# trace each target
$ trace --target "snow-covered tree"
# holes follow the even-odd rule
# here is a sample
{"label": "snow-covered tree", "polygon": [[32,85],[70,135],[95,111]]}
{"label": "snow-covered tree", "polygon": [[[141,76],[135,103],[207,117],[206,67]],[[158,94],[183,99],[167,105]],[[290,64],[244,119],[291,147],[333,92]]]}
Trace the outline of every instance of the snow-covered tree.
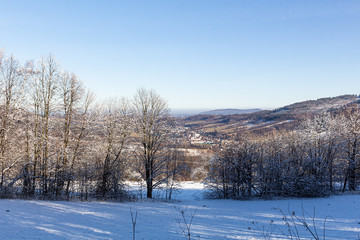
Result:
{"label": "snow-covered tree", "polygon": [[168,121],[169,119],[169,109],[165,100],[153,90],[139,89],[134,96],[133,104],[135,117],[135,130],[137,142],[137,147],[135,152],[135,156],[138,163],[137,168],[147,186],[147,198],[152,198],[153,189],[158,185],[158,178],[162,175],[162,171],[166,165],[166,159],[163,151],[166,141],[168,141],[169,133]]}

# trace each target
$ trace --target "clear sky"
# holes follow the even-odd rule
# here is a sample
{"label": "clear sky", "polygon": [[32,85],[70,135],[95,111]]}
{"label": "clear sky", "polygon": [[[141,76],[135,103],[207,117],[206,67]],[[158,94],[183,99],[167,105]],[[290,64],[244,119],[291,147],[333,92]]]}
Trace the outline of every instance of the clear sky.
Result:
{"label": "clear sky", "polygon": [[111,96],[132,96],[139,87],[154,89],[167,100],[171,108],[276,108],[299,101],[348,94],[360,94],[360,1],[350,0],[285,0],[281,1],[271,0],[216,0],[112,0],[0,0],[0,48],[22,60],[37,59],[50,53],[54,54],[64,69],[75,73],[84,81],[85,85],[94,91],[101,100]]}

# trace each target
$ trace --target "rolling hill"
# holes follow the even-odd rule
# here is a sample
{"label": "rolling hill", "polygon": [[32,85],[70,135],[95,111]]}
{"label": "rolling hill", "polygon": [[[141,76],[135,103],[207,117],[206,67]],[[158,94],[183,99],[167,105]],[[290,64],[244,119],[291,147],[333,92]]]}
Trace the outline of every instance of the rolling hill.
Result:
{"label": "rolling hill", "polygon": [[183,125],[195,131],[199,131],[207,133],[216,133],[232,135],[242,132],[265,132],[277,129],[290,129],[295,127],[300,120],[325,112],[335,112],[340,111],[345,107],[354,104],[360,105],[360,95],[343,95],[338,97],[323,98],[315,100],[309,100],[296,103],[273,110],[265,110],[244,114],[230,114],[226,115],[214,114],[202,114],[189,117],[182,119]]}

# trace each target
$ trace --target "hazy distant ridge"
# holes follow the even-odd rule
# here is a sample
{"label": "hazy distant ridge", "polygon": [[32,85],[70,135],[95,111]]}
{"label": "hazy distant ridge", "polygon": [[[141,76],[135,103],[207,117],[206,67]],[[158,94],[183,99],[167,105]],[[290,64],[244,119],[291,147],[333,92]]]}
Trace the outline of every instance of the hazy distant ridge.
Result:
{"label": "hazy distant ridge", "polygon": [[256,112],[261,111],[263,110],[261,109],[215,109],[217,110],[213,110],[202,112],[201,111],[200,115],[228,115],[243,114],[247,114]]}

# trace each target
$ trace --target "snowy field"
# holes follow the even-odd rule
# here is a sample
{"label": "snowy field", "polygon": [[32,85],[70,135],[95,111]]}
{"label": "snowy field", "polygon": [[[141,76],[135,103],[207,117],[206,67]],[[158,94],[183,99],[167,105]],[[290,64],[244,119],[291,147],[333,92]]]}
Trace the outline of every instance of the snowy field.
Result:
{"label": "snowy field", "polygon": [[[101,202],[61,202],[10,200],[0,200],[0,239],[132,239],[132,226],[130,212],[130,207],[134,211],[138,211],[138,216],[136,228],[136,239],[185,239],[178,222],[181,217],[179,209],[187,209],[187,214],[196,210],[191,229],[192,239],[263,239],[262,234],[273,230],[272,239],[285,239],[282,231],[286,233],[286,227],[282,219],[282,214],[274,208],[281,208],[286,214],[289,209],[298,215],[302,214],[302,207],[312,215],[315,208],[315,223],[318,228],[318,236],[323,236],[322,227],[326,217],[326,239],[359,239],[360,231],[360,195],[346,195],[317,199],[256,200],[250,201],[216,200],[206,200],[201,196],[204,191],[200,183],[183,183],[183,190],[175,195],[176,201],[170,202],[144,200],[140,202],[117,203]],[[298,226],[301,235],[306,239],[310,239],[308,231]],[[311,217],[308,222],[312,223]]]}

